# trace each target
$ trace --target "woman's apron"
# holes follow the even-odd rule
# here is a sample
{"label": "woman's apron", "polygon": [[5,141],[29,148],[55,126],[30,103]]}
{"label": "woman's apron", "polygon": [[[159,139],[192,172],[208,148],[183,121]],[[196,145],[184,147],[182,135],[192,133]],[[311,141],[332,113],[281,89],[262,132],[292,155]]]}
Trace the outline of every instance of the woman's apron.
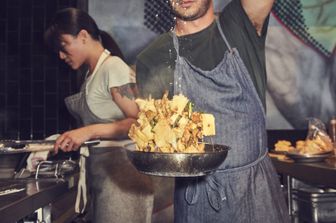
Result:
{"label": "woman's apron", "polygon": [[276,173],[267,153],[264,109],[247,70],[236,48],[231,48],[217,20],[216,21],[219,31],[228,49],[220,63],[213,69],[209,71],[202,70],[196,67],[179,55],[179,46],[177,36],[173,34],[174,47],[177,53],[177,58],[174,76],[174,94],[183,93],[195,104],[195,110],[215,115],[216,135],[205,140],[211,143],[230,145],[231,149],[226,159],[215,173],[206,177],[190,178],[176,178],[174,201],[175,222],[179,223],[216,222],[266,222],[279,223],[289,222],[289,217],[284,199]]}
{"label": "woman's apron", "polygon": [[[81,164],[85,166],[85,160],[82,155],[88,156],[86,166],[87,172],[87,181],[90,192],[90,208],[89,212],[94,223],[105,223],[109,222],[124,223],[134,222],[135,223],[151,222],[151,218],[153,205],[153,191],[151,179],[144,175],[139,173],[129,161],[123,148],[89,148],[89,157],[84,148],[81,149]],[[83,124],[83,126],[99,123],[107,123],[112,120],[103,120],[91,112],[86,100],[86,91],[87,81],[95,75],[100,75],[97,72],[101,65],[109,57],[109,52],[105,52],[100,58],[90,78],[87,78],[83,84],[79,93],[66,98],[65,102],[69,112]],[[78,190],[81,191],[85,188],[85,183],[80,180]],[[85,174],[85,168],[81,168],[81,175]],[[85,200],[85,189],[83,196]]]}

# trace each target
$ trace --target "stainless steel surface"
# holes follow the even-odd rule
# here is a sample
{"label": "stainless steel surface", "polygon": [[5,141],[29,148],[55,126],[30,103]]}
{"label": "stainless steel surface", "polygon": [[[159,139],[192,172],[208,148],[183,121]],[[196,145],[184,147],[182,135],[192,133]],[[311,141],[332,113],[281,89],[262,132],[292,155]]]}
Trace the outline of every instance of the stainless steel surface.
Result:
{"label": "stainless steel surface", "polygon": [[[4,180],[0,180],[0,191],[7,189],[18,189],[22,188],[26,189],[19,192],[8,194],[4,196],[0,196],[0,222],[16,222],[24,217],[29,215],[33,213],[40,208],[50,204],[54,207],[55,202],[61,200],[66,196],[71,193],[76,192],[75,187],[70,185],[71,182],[75,180],[77,183],[77,174],[66,179],[42,179],[38,180],[30,179],[20,179],[12,180],[14,179]],[[62,203],[62,209],[58,210],[58,213],[54,213],[56,217],[60,215],[60,210],[62,214],[74,207],[75,196],[71,196],[71,200],[67,200]],[[65,222],[63,221],[55,221],[53,222]]]}
{"label": "stainless steel surface", "polygon": [[8,178],[12,178],[16,170],[22,159],[23,159],[25,154],[23,153],[19,153],[15,154],[0,154],[0,179]]}
{"label": "stainless steel surface", "polygon": [[332,156],[332,152],[331,151],[329,152],[318,154],[303,154],[288,152],[287,151],[286,156],[292,159],[296,162],[307,162],[305,163],[314,162],[321,162],[325,160],[327,158]]}
{"label": "stainless steel surface", "polygon": [[336,192],[329,193],[331,192],[309,192],[298,189],[293,191],[293,200],[295,212],[300,220],[303,221],[318,223],[319,222],[336,222]]}
{"label": "stainless steel surface", "polygon": [[53,151],[54,149],[52,144],[46,144],[44,147],[36,149],[29,148],[23,147],[25,148],[15,149],[17,148],[6,147],[0,148],[0,154],[14,154],[23,153],[34,152],[49,151]]}
{"label": "stainless steel surface", "polygon": [[0,192],[0,196],[2,196],[14,193],[20,192],[26,189],[24,188],[11,188],[13,189],[9,189],[1,191]]}
{"label": "stainless steel surface", "polygon": [[0,196],[4,196],[6,195],[15,193],[20,192],[26,189],[26,187],[18,183],[13,182],[9,184],[0,184]]}
{"label": "stainless steel surface", "polygon": [[223,163],[227,156],[228,150],[229,152],[229,147],[224,145],[217,145],[205,144],[205,153],[170,153],[148,152],[135,151],[135,144],[130,144],[126,146],[128,158],[137,169],[139,171],[145,174],[152,175],[170,177],[191,177],[200,176],[212,173],[214,171]]}
{"label": "stainless steel surface", "polygon": [[[26,165],[26,161],[28,157],[30,152],[49,151],[53,151],[53,146],[56,141],[44,140],[0,140],[0,179],[16,178],[20,178],[27,175],[21,173],[20,170]],[[98,145],[100,142],[100,140],[91,140],[84,143],[86,145]],[[25,146],[29,145],[31,144],[46,144],[46,146],[39,146],[35,149],[30,149]]]}
{"label": "stainless steel surface", "polygon": [[[3,154],[13,154],[30,152],[45,151],[52,151],[54,150],[53,145],[54,145],[56,141],[54,140],[0,140],[0,155]],[[84,142],[83,145],[93,146],[94,145],[98,145],[100,142],[100,140],[91,140]],[[40,148],[28,148],[30,147],[28,146],[32,144],[37,144],[46,145]]]}
{"label": "stainless steel surface", "polygon": [[78,169],[79,168],[78,163],[72,160],[62,160],[58,161],[40,161],[37,166],[37,168],[35,174],[35,179],[43,178],[47,177],[52,178],[63,178],[67,175],[75,173]]}
{"label": "stainless steel surface", "polygon": [[[23,145],[23,146],[27,144],[53,144],[57,141],[55,140],[0,140],[0,144],[11,145]],[[99,144],[100,140],[90,140],[83,143],[84,144]]]}
{"label": "stainless steel surface", "polygon": [[[279,174],[289,175],[303,182],[320,187],[327,188],[332,188],[336,189],[336,160],[331,158],[327,158],[324,162],[309,162],[311,163],[303,162],[294,162],[290,159],[284,160],[280,160],[276,158],[271,158],[274,166]],[[331,164],[328,164],[329,160]]]}

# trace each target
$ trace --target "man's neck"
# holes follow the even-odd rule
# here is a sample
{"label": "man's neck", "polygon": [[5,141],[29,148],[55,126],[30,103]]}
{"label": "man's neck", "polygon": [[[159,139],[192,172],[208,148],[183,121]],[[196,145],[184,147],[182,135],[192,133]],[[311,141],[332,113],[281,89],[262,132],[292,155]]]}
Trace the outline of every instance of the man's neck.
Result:
{"label": "man's neck", "polygon": [[206,14],[203,16],[195,20],[191,21],[185,21],[177,18],[176,21],[175,27],[175,31],[177,36],[183,36],[191,34],[196,33],[206,28],[214,22],[215,16],[213,7],[210,7]]}

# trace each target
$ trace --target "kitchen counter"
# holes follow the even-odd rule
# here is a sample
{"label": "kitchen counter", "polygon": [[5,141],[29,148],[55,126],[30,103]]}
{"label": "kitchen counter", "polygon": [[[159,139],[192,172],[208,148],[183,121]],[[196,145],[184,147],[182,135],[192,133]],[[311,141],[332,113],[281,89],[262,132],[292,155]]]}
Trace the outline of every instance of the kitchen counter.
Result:
{"label": "kitchen counter", "polygon": [[308,163],[298,163],[291,160],[284,160],[273,157],[272,160],[277,172],[280,174],[288,175],[309,184],[331,188],[336,188],[336,158],[334,157],[326,159],[324,162]]}
{"label": "kitchen counter", "polygon": [[[41,178],[37,180],[32,178],[18,179],[0,179],[0,222],[15,222],[33,213],[38,209],[38,215],[46,215],[49,219],[45,220],[45,216],[42,216],[44,222],[65,222],[65,220],[55,220],[55,215],[54,210],[61,215],[74,216],[74,208],[76,196],[76,187],[78,180],[78,173],[75,174],[68,176],[64,179],[48,178]],[[98,143],[100,144],[92,147],[101,148],[118,148],[128,144],[132,141],[128,140],[121,140],[117,141],[103,140]],[[24,189],[21,191],[5,195],[1,195],[1,192],[12,188],[20,190]],[[50,216],[52,211],[52,220]],[[40,221],[42,217],[38,217]]]}
{"label": "kitchen counter", "polygon": [[0,216],[1,222],[14,222],[27,216],[33,213],[37,210],[44,207],[49,205],[68,193],[75,190],[75,175],[67,177],[64,181],[64,179],[41,179],[37,180],[33,179],[20,179],[14,180],[10,179],[2,180],[0,182],[0,186],[1,190],[9,188],[21,189],[23,188],[24,190],[14,193],[0,196]]}
{"label": "kitchen counter", "polygon": [[315,187],[326,188],[332,188],[336,189],[336,157],[332,157],[325,160],[321,162],[311,163],[299,163],[289,159],[284,159],[284,155],[279,156],[274,154],[270,153],[271,158],[275,168],[278,173],[283,176],[283,181],[287,188],[288,211],[290,216],[292,216],[295,220],[292,222],[297,222],[297,206],[294,205],[293,194],[293,190],[299,189],[294,183],[295,179],[299,180],[305,183]]}

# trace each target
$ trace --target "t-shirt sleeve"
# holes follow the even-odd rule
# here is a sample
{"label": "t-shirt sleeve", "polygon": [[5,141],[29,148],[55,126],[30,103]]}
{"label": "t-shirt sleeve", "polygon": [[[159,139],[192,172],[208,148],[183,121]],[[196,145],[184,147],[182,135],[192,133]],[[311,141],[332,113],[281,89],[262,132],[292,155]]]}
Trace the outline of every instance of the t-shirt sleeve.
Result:
{"label": "t-shirt sleeve", "polygon": [[269,18],[269,15],[265,20],[262,29],[261,35],[259,35],[245,11],[241,3],[241,0],[232,0],[222,11],[220,16],[220,20],[222,24],[232,23],[231,25],[237,26],[241,28],[243,32],[246,32],[249,37],[250,40],[259,44],[265,44],[266,37]]}
{"label": "t-shirt sleeve", "polygon": [[120,58],[114,56],[107,61],[107,66],[105,67],[106,79],[108,83],[108,89],[112,88],[113,87],[117,87],[122,86],[129,83],[134,83],[135,81],[135,74],[133,70]]}

